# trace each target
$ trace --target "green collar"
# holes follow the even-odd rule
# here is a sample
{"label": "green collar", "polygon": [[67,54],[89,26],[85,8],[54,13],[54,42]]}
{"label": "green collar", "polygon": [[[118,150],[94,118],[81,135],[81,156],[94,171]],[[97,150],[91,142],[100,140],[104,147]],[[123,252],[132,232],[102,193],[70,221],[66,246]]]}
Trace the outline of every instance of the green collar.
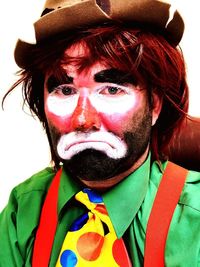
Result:
{"label": "green collar", "polygon": [[83,189],[74,181],[72,177],[65,172],[64,169],[62,171],[60,183],[59,189],[58,206],[58,213],[59,215],[62,209],[66,204],[75,194],[81,190]]}
{"label": "green collar", "polygon": [[[124,233],[133,220],[143,201],[146,194],[149,180],[150,168],[150,154],[146,161],[135,171],[121,182],[108,191],[102,195],[104,201],[118,238],[120,238]],[[58,210],[58,214],[60,214],[61,210],[72,197],[78,192],[82,189],[64,170],[62,172],[59,190]]]}
{"label": "green collar", "polygon": [[103,195],[103,198],[110,217],[116,232],[118,238],[122,237],[125,232],[133,220],[141,205],[145,197],[147,191],[149,179],[150,171],[150,154],[146,161],[135,171],[127,177],[121,182]]}

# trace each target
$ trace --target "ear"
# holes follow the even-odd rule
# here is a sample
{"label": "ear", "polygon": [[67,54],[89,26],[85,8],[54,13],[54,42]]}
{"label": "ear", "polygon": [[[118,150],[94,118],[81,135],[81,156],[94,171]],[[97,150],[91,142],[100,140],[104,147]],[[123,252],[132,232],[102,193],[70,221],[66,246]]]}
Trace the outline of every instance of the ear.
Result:
{"label": "ear", "polygon": [[153,93],[152,96],[152,126],[155,125],[156,122],[159,116],[162,106],[162,100],[157,94]]}

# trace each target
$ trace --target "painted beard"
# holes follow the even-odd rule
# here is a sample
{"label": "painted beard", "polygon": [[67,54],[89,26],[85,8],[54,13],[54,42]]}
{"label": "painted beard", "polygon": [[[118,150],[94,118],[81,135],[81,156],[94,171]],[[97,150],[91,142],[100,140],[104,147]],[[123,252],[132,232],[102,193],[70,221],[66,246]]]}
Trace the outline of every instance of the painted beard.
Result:
{"label": "painted beard", "polygon": [[[93,181],[103,181],[113,177],[127,170],[132,167],[135,162],[143,155],[149,143],[151,131],[151,126],[152,118],[150,109],[146,107],[146,109],[142,115],[140,113],[133,117],[132,124],[129,128],[129,131],[124,132],[123,139],[127,145],[127,151],[125,156],[120,158],[115,159],[110,157],[104,152],[94,149],[86,149],[78,153],[73,156],[68,160],[64,160],[60,158],[63,163],[64,168],[70,175],[76,179],[80,180]],[[59,138],[56,133],[56,129],[54,128],[54,136],[53,144],[57,144]]]}

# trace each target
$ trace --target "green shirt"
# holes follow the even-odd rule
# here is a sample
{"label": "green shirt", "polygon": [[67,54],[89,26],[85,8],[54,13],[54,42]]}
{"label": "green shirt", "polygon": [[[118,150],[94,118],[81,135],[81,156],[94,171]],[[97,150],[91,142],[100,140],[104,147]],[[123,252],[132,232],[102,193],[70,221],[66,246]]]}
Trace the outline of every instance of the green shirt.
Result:
{"label": "green shirt", "polygon": [[[157,189],[162,176],[162,170],[166,167],[166,162],[160,165],[155,161],[151,166],[149,157],[144,164],[133,173],[113,188],[102,195],[118,237],[123,236],[131,258],[135,267],[143,266],[143,262],[145,235],[147,223]],[[48,168],[36,174],[26,181],[14,188],[12,192],[7,206],[2,212],[0,216],[0,267],[14,267],[31,266],[31,259],[35,235],[42,205],[49,186],[54,176],[54,172],[51,168]],[[200,173],[196,172],[190,171],[172,220],[166,243],[165,260],[166,267],[196,267],[200,266]],[[80,189],[79,185],[63,171],[61,178],[58,203],[59,221],[51,256],[50,267],[54,267],[65,235],[73,221],[83,212],[83,208],[79,204],[74,201],[73,197]]]}

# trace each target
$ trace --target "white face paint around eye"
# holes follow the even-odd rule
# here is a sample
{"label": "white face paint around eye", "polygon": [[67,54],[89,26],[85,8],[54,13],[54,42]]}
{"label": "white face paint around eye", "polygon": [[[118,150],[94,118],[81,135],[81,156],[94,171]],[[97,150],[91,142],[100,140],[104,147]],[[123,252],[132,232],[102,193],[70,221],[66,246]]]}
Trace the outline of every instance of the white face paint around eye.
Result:
{"label": "white face paint around eye", "polygon": [[[136,105],[136,99],[137,89],[129,88],[130,87],[119,86],[112,84],[108,84],[110,85],[104,85],[97,89],[90,97],[91,104],[95,107],[98,112],[100,112],[105,113],[109,115],[117,113],[125,113],[131,109]],[[108,94],[104,92],[106,88],[113,88],[121,91],[117,94]]]}
{"label": "white face paint around eye", "polygon": [[[93,107],[99,112],[105,113],[109,115],[116,113],[125,113],[136,105],[136,95],[139,89],[135,88],[127,87],[123,86],[119,86],[115,84],[105,84],[96,87],[89,91],[92,91],[87,95]],[[47,100],[47,104],[49,111],[58,116],[62,117],[73,113],[77,105],[81,89],[75,91],[77,92],[69,95],[65,95],[60,92],[58,93],[53,92],[49,94]],[[114,93],[108,93],[108,89],[113,89]],[[114,90],[119,90],[115,92]]]}
{"label": "white face paint around eye", "polygon": [[73,95],[69,97],[62,98],[52,94],[52,95],[50,94],[47,98],[47,102],[48,110],[52,113],[58,116],[65,117],[63,116],[69,115],[73,113],[77,105],[78,101],[78,95]]}

